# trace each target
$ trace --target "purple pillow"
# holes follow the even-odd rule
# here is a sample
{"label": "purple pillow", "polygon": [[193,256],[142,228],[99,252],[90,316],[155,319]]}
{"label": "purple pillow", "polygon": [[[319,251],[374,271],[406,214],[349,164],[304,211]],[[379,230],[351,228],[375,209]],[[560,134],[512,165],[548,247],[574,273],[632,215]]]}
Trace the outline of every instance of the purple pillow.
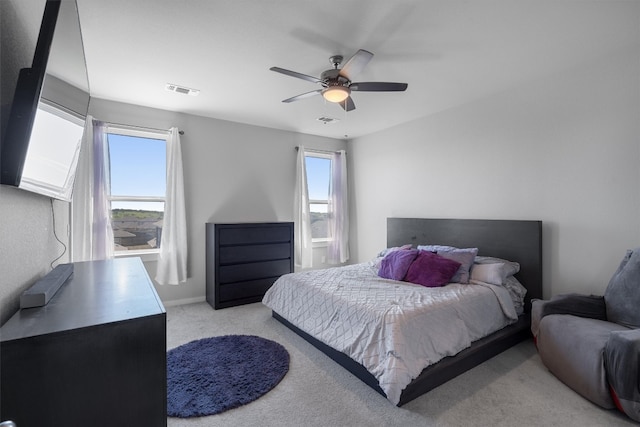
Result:
{"label": "purple pillow", "polygon": [[449,283],[450,279],[454,276],[461,264],[458,262],[427,251],[420,251],[410,266],[405,277],[405,281],[429,287],[439,287]]}
{"label": "purple pillow", "polygon": [[380,277],[399,281],[403,280],[410,266],[418,254],[417,250],[412,249],[410,250],[399,250],[388,253],[382,260],[378,274]]}

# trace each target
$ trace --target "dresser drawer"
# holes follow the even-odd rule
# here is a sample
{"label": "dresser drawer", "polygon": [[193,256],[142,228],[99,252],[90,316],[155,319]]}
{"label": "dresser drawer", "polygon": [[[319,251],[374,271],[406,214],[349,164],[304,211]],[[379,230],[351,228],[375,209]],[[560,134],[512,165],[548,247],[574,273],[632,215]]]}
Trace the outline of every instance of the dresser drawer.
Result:
{"label": "dresser drawer", "polygon": [[218,230],[219,234],[218,237],[220,246],[232,245],[267,243],[282,242],[290,242],[291,238],[291,231],[290,227],[282,226],[255,226],[246,228],[224,228]]}
{"label": "dresser drawer", "polygon": [[256,280],[232,283],[228,284],[221,284],[219,290],[221,301],[231,301],[245,298],[258,297],[260,299],[276,280],[276,278],[265,278]]}
{"label": "dresser drawer", "polygon": [[286,259],[291,257],[291,245],[287,243],[266,244],[256,245],[230,246],[223,246],[219,248],[219,265],[245,263],[250,262]]}
{"label": "dresser drawer", "polygon": [[222,284],[229,283],[252,280],[263,278],[276,277],[290,272],[290,259],[283,260],[260,262],[245,264],[237,264],[224,266],[220,266],[218,272],[218,283]]}

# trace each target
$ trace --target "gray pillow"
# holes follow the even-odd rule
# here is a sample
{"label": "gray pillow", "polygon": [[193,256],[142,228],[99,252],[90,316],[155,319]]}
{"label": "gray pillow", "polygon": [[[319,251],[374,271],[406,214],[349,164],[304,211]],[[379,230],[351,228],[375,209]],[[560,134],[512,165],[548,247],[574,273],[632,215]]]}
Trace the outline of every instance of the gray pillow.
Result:
{"label": "gray pillow", "polygon": [[446,251],[455,250],[459,248],[445,245],[418,245],[417,248],[418,250],[427,251],[431,252],[436,253],[439,251]]}
{"label": "gray pillow", "polygon": [[608,284],[604,297],[605,300],[607,319],[611,322],[617,323],[632,328],[639,328],[640,326],[640,296],[640,247],[632,250],[628,250],[624,258]]}
{"label": "gray pillow", "polygon": [[441,256],[458,262],[461,264],[458,270],[450,280],[455,283],[461,283],[465,284],[469,283],[470,275],[470,270],[473,264],[479,248],[473,248],[457,249],[444,250],[438,250],[437,254]]}

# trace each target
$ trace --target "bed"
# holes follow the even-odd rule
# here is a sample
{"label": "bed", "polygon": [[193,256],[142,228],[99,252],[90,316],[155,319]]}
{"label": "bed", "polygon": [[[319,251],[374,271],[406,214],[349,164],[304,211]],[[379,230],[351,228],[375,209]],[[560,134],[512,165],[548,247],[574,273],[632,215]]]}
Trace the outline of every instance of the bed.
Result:
{"label": "bed", "polygon": [[[306,282],[313,280],[312,272],[284,276],[275,283],[263,302],[272,309],[272,316],[300,335],[375,390],[399,406],[408,402],[516,344],[530,337],[530,300],[542,297],[542,271],[541,236],[542,222],[536,221],[444,219],[387,218],[387,247],[397,247],[407,244],[417,245],[428,244],[446,245],[461,248],[477,247],[479,256],[489,256],[517,262],[521,266],[515,277],[527,290],[523,312],[519,315],[504,315],[508,320],[497,326],[498,330],[480,338],[471,335],[472,341],[460,347],[462,339],[453,338],[454,347],[444,349],[441,356],[428,362],[433,356],[425,349],[426,368],[416,371],[406,352],[395,358],[407,363],[409,367],[400,366],[397,386],[386,371],[377,370],[379,365],[396,367],[388,355],[380,354],[371,364],[371,354],[359,352],[361,348],[371,348],[370,342],[391,340],[395,333],[383,325],[369,334],[366,328],[352,327],[357,339],[348,351],[324,335],[334,328],[322,325],[308,326],[320,322],[310,315],[307,323],[306,313],[319,304],[313,290],[305,291]],[[332,289],[330,297],[337,304],[347,304],[340,300],[340,294],[358,281],[361,274],[372,274],[365,271],[367,266],[358,265],[328,270],[319,274],[330,279],[336,275],[336,279],[345,282],[324,284]],[[488,292],[485,287],[494,293],[500,305],[499,287],[455,285],[442,288],[451,288],[451,292]],[[407,341],[411,344],[424,341],[427,349],[432,338],[384,343],[386,350],[379,352],[394,355],[396,345],[398,353],[404,352]],[[378,284],[371,285],[372,292],[388,293],[392,304],[398,304],[393,298],[404,298]],[[399,319],[407,323],[415,322],[415,316],[400,299],[402,308]],[[286,292],[293,295],[286,304],[274,302],[273,294],[282,293],[285,285]],[[411,285],[387,283],[386,287],[396,287],[413,294],[422,290],[411,289]],[[300,298],[295,296],[296,288],[292,283],[300,283],[300,292],[311,292]],[[297,301],[305,301],[306,306],[296,307]],[[473,295],[473,299],[480,301],[480,293]],[[469,318],[467,322],[473,324],[478,319]],[[483,311],[478,316],[490,318],[495,315],[485,316]],[[346,308],[338,312],[345,313],[352,309]],[[429,316],[437,316],[435,308]],[[332,343],[337,349],[326,343]]]}

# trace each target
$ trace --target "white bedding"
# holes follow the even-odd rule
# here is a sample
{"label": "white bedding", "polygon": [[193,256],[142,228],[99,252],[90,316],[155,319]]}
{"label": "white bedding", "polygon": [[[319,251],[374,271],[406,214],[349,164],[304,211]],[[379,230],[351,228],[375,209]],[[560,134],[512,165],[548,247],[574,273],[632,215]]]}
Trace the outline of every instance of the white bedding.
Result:
{"label": "white bedding", "polygon": [[402,391],[424,368],[447,356],[455,355],[475,341],[518,320],[510,294],[505,288],[484,283],[468,284],[449,284],[440,288],[428,288],[414,284],[383,279],[377,276],[377,270],[372,263],[363,263],[350,266],[288,274],[278,279],[265,295],[263,303],[293,324],[328,345],[348,355],[368,369],[378,380],[381,388],[392,403],[397,405]]}

